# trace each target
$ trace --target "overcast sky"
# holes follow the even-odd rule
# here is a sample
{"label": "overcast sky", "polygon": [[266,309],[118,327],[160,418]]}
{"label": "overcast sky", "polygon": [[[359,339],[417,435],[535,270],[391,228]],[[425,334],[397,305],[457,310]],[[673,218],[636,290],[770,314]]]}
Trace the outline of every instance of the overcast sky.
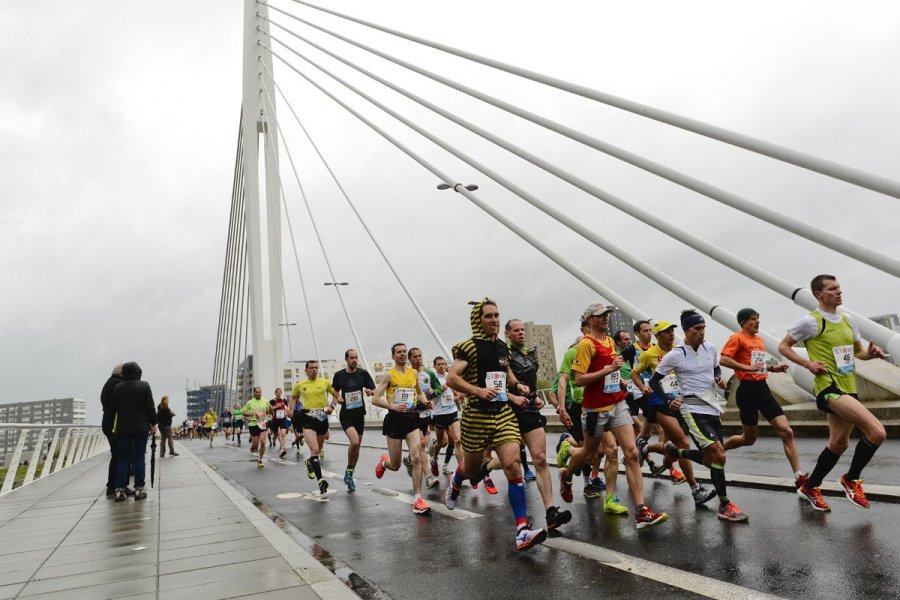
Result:
{"label": "overcast sky", "polygon": [[[62,0],[0,3],[0,269],[5,279],[0,291],[0,403],[73,396],[87,399],[89,422],[99,422],[99,392],[114,363],[138,360],[157,398],[167,393],[182,416],[186,386],[211,380],[241,94],[242,3],[235,0],[139,3]],[[626,3],[571,2],[549,11],[547,2],[369,2],[345,0],[328,5],[392,27],[738,131],[899,180],[900,10],[894,2]],[[575,336],[578,315],[597,295],[457,194],[436,191],[434,177],[276,61],[276,79],[399,271],[449,344],[468,335],[467,300],[489,295],[500,302],[501,315],[552,324],[559,353]],[[900,256],[899,201],[479,66],[354,26],[283,0],[277,6],[638,153],[893,256]],[[453,92],[319,34],[309,37],[606,189],[766,268],[801,287],[817,272],[834,272],[845,287],[845,305],[867,315],[900,312],[900,284],[897,279]],[[804,309],[663,235],[309,49],[311,57],[613,241],[733,311],[748,305],[762,311],[763,327],[779,337]],[[279,99],[280,122],[339,280],[348,280],[347,301],[369,360],[384,358],[394,340],[422,346],[429,356],[439,350]],[[479,196],[656,318],[673,320],[685,303],[336,84],[289,53],[282,54],[456,179],[481,185]],[[329,278],[285,155],[281,172],[323,357],[338,357],[353,341],[332,290],[320,284]],[[287,235],[284,276],[295,359],[312,355],[312,346]],[[272,19],[306,36],[306,28],[273,12]],[[716,324],[709,332],[720,346],[728,331]],[[306,55],[303,43],[272,31]]]}

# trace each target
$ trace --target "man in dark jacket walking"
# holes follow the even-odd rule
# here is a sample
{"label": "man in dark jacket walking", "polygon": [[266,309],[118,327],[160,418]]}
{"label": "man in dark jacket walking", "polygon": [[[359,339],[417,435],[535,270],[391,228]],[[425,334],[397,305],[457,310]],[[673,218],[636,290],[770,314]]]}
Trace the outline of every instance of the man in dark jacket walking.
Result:
{"label": "man in dark jacket walking", "polygon": [[116,476],[115,500],[119,502],[126,498],[125,487],[128,480],[129,464],[132,464],[135,478],[135,500],[146,499],[145,482],[145,462],[146,446],[149,433],[157,431],[157,416],[149,384],[141,380],[142,370],[136,362],[126,362],[122,368],[122,382],[115,386],[111,399],[114,412],[114,423],[113,428],[119,452]]}
{"label": "man in dark jacket walking", "polygon": [[[115,414],[112,404],[112,394],[115,387],[123,381],[122,374],[123,363],[114,367],[112,374],[103,387],[101,393],[101,402],[103,414],[102,419],[102,430],[109,443],[111,455],[108,467],[108,475],[106,487],[106,495],[110,496],[115,493],[116,481],[116,473],[118,462],[118,447],[113,429]],[[133,490],[126,487],[126,493],[129,495],[133,494]]]}

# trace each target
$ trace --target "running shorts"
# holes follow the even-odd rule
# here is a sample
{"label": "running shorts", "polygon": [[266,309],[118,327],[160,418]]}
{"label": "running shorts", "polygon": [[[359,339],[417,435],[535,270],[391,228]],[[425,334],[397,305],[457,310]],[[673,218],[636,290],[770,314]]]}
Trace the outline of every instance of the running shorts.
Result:
{"label": "running shorts", "polygon": [[395,411],[389,411],[383,422],[382,430],[382,434],[389,438],[404,440],[409,433],[419,429],[419,419],[418,414],[408,415],[401,414]]}
{"label": "running shorts", "polygon": [[318,435],[325,435],[328,431],[329,427],[329,423],[328,419],[322,420],[311,416],[307,413],[301,413],[301,424],[303,429],[309,429],[313,431]]}
{"label": "running shorts", "polygon": [[546,428],[547,419],[543,415],[536,411],[530,410],[523,410],[516,413],[517,420],[520,433],[524,435],[529,432],[538,429]]}
{"label": "running shorts", "polygon": [[615,428],[625,426],[633,426],[633,421],[628,408],[625,402],[617,402],[613,407],[607,410],[583,409],[581,416],[581,422],[584,433],[594,438],[599,438],[604,431],[609,431]]}
{"label": "running shorts", "polygon": [[459,420],[459,416],[458,412],[454,412],[450,414],[437,415],[433,415],[432,419],[434,427],[437,429],[444,429],[448,428],[455,422]]}
{"label": "running shorts", "polygon": [[351,427],[355,428],[360,438],[364,432],[366,410],[364,406],[358,409],[346,409],[342,408],[339,415],[339,419],[341,426],[344,431]]}
{"label": "running shorts", "polygon": [[508,404],[504,404],[500,410],[484,411],[475,404],[469,403],[463,410],[461,422],[461,441],[463,449],[468,452],[482,452],[490,447],[497,448],[508,443],[520,443],[521,437],[516,416]]}
{"label": "running shorts", "polygon": [[723,437],[720,417],[716,415],[693,413],[682,410],[681,414],[687,426],[690,435],[699,449],[703,449],[718,442],[723,442]]}
{"label": "running shorts", "polygon": [[765,380],[741,380],[736,392],[736,402],[739,409],[741,423],[745,426],[757,426],[759,412],[770,422],[775,418],[784,414],[783,409],[772,394]]}
{"label": "running shorts", "polygon": [[858,395],[855,393],[848,393],[843,391],[834,384],[832,384],[821,391],[816,397],[817,408],[821,411],[827,413],[833,413],[833,411],[829,408],[828,403],[833,400],[842,395],[848,395],[858,399]]}

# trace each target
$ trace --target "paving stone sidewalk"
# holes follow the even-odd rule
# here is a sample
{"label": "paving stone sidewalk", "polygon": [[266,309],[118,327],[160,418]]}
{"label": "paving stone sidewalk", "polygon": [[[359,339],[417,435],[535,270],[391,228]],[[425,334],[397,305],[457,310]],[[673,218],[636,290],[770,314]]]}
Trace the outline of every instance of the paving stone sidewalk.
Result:
{"label": "paving stone sidewalk", "polygon": [[100,455],[0,497],[0,598],[64,598],[205,599],[230,598],[355,600],[359,597],[219,476],[179,444],[180,456],[157,459],[157,484],[144,501],[127,500],[118,504],[104,494],[108,455]]}

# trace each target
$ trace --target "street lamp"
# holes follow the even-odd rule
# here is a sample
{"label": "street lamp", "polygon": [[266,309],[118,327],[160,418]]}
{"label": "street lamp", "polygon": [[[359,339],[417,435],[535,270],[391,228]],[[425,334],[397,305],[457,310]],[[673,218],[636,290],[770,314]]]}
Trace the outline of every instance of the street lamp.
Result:
{"label": "street lamp", "polygon": [[[463,185],[459,183],[453,185],[446,183],[441,183],[437,185],[437,189],[440,190],[452,189],[455,191],[459,192],[458,187]],[[471,184],[463,186],[467,191],[475,191],[480,188],[476,185]]]}
{"label": "street lamp", "polygon": [[349,285],[349,282],[324,282],[323,285],[328,286],[345,286]]}

